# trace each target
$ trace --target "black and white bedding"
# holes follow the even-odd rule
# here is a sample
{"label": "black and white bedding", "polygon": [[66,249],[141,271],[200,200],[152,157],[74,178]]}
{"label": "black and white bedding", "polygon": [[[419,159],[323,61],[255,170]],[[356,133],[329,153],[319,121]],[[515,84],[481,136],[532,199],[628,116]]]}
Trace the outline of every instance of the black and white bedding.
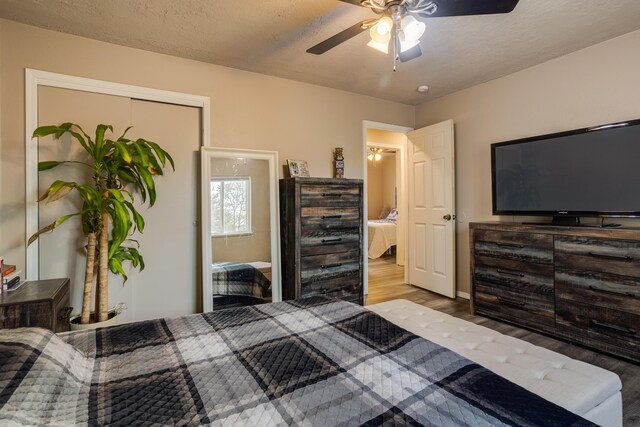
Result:
{"label": "black and white bedding", "polygon": [[53,424],[127,425],[144,424],[175,425],[360,425],[585,426],[593,424],[533,394],[453,352],[398,327],[362,307],[339,301],[316,298],[222,310],[210,313],[135,323],[91,331],[71,332],[60,337],[41,329],[0,330],[0,424],[20,425]]}
{"label": "black and white bedding", "polygon": [[229,295],[259,298],[263,299],[271,296],[270,281],[260,270],[251,265],[243,263],[227,262],[212,263],[212,289],[214,295]]}

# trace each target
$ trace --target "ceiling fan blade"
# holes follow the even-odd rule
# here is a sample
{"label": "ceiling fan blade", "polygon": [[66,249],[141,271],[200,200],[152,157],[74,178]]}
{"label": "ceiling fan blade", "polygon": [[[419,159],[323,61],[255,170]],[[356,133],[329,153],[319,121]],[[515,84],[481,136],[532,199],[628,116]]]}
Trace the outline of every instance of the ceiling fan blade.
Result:
{"label": "ceiling fan blade", "polygon": [[419,13],[418,15],[425,18],[438,17],[455,16],[476,15],[509,13],[514,10],[519,0],[487,0],[483,1],[475,0],[436,0],[437,9],[433,14]]}
{"label": "ceiling fan blade", "polygon": [[318,55],[322,54],[342,43],[352,38],[366,30],[366,24],[370,21],[369,19],[360,22],[333,36],[310,48],[306,52]]}
{"label": "ceiling fan blade", "polygon": [[419,57],[423,54],[418,43],[417,45],[409,49],[404,52],[399,52],[398,56],[401,62],[406,62]]}
{"label": "ceiling fan blade", "polygon": [[362,0],[339,0],[343,2],[359,6],[363,6],[364,7],[362,4]]}

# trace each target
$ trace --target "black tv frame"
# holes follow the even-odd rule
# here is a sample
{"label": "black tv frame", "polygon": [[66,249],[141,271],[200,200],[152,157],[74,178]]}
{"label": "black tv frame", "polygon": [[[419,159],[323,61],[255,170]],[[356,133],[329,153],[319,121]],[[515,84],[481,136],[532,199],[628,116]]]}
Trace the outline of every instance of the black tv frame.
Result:
{"label": "black tv frame", "polygon": [[[640,126],[640,119],[631,120],[611,123],[573,130],[541,135],[512,140],[491,144],[491,168],[492,190],[492,207],[493,215],[528,216],[552,216],[552,225],[576,226],[580,224],[580,217],[626,217],[631,218],[640,217],[640,211],[633,212],[627,211],[551,211],[501,210],[497,210],[496,189],[496,165],[495,152],[497,147],[545,140],[553,138],[561,137],[593,132],[605,132],[609,130],[623,127]],[[617,224],[611,224],[608,226],[614,226]]]}

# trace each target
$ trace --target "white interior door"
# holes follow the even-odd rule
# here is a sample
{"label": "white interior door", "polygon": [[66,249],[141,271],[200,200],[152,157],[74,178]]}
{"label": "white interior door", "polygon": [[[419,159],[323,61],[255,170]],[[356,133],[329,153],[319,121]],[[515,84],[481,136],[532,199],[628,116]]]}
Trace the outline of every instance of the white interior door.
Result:
{"label": "white interior door", "polygon": [[409,242],[409,283],[454,299],[456,293],[455,286],[455,223],[454,152],[453,121],[450,120],[416,130],[407,133],[408,143]]}

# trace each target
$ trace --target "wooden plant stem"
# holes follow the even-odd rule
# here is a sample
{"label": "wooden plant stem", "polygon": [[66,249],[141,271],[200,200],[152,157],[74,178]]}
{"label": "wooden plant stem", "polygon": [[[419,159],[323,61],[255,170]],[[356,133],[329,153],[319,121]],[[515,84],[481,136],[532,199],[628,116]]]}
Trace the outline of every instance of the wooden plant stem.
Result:
{"label": "wooden plant stem", "polygon": [[109,233],[108,229],[109,223],[109,216],[107,212],[103,212],[102,217],[102,229],[100,234],[99,249],[99,265],[97,289],[96,302],[96,307],[97,321],[100,322],[108,320],[108,249]]}
{"label": "wooden plant stem", "polygon": [[88,234],[88,236],[86,267],[83,294],[83,298],[80,324],[87,324],[90,322],[91,302],[93,286],[93,281],[95,265],[96,247],[96,242],[97,240],[95,231]]}

